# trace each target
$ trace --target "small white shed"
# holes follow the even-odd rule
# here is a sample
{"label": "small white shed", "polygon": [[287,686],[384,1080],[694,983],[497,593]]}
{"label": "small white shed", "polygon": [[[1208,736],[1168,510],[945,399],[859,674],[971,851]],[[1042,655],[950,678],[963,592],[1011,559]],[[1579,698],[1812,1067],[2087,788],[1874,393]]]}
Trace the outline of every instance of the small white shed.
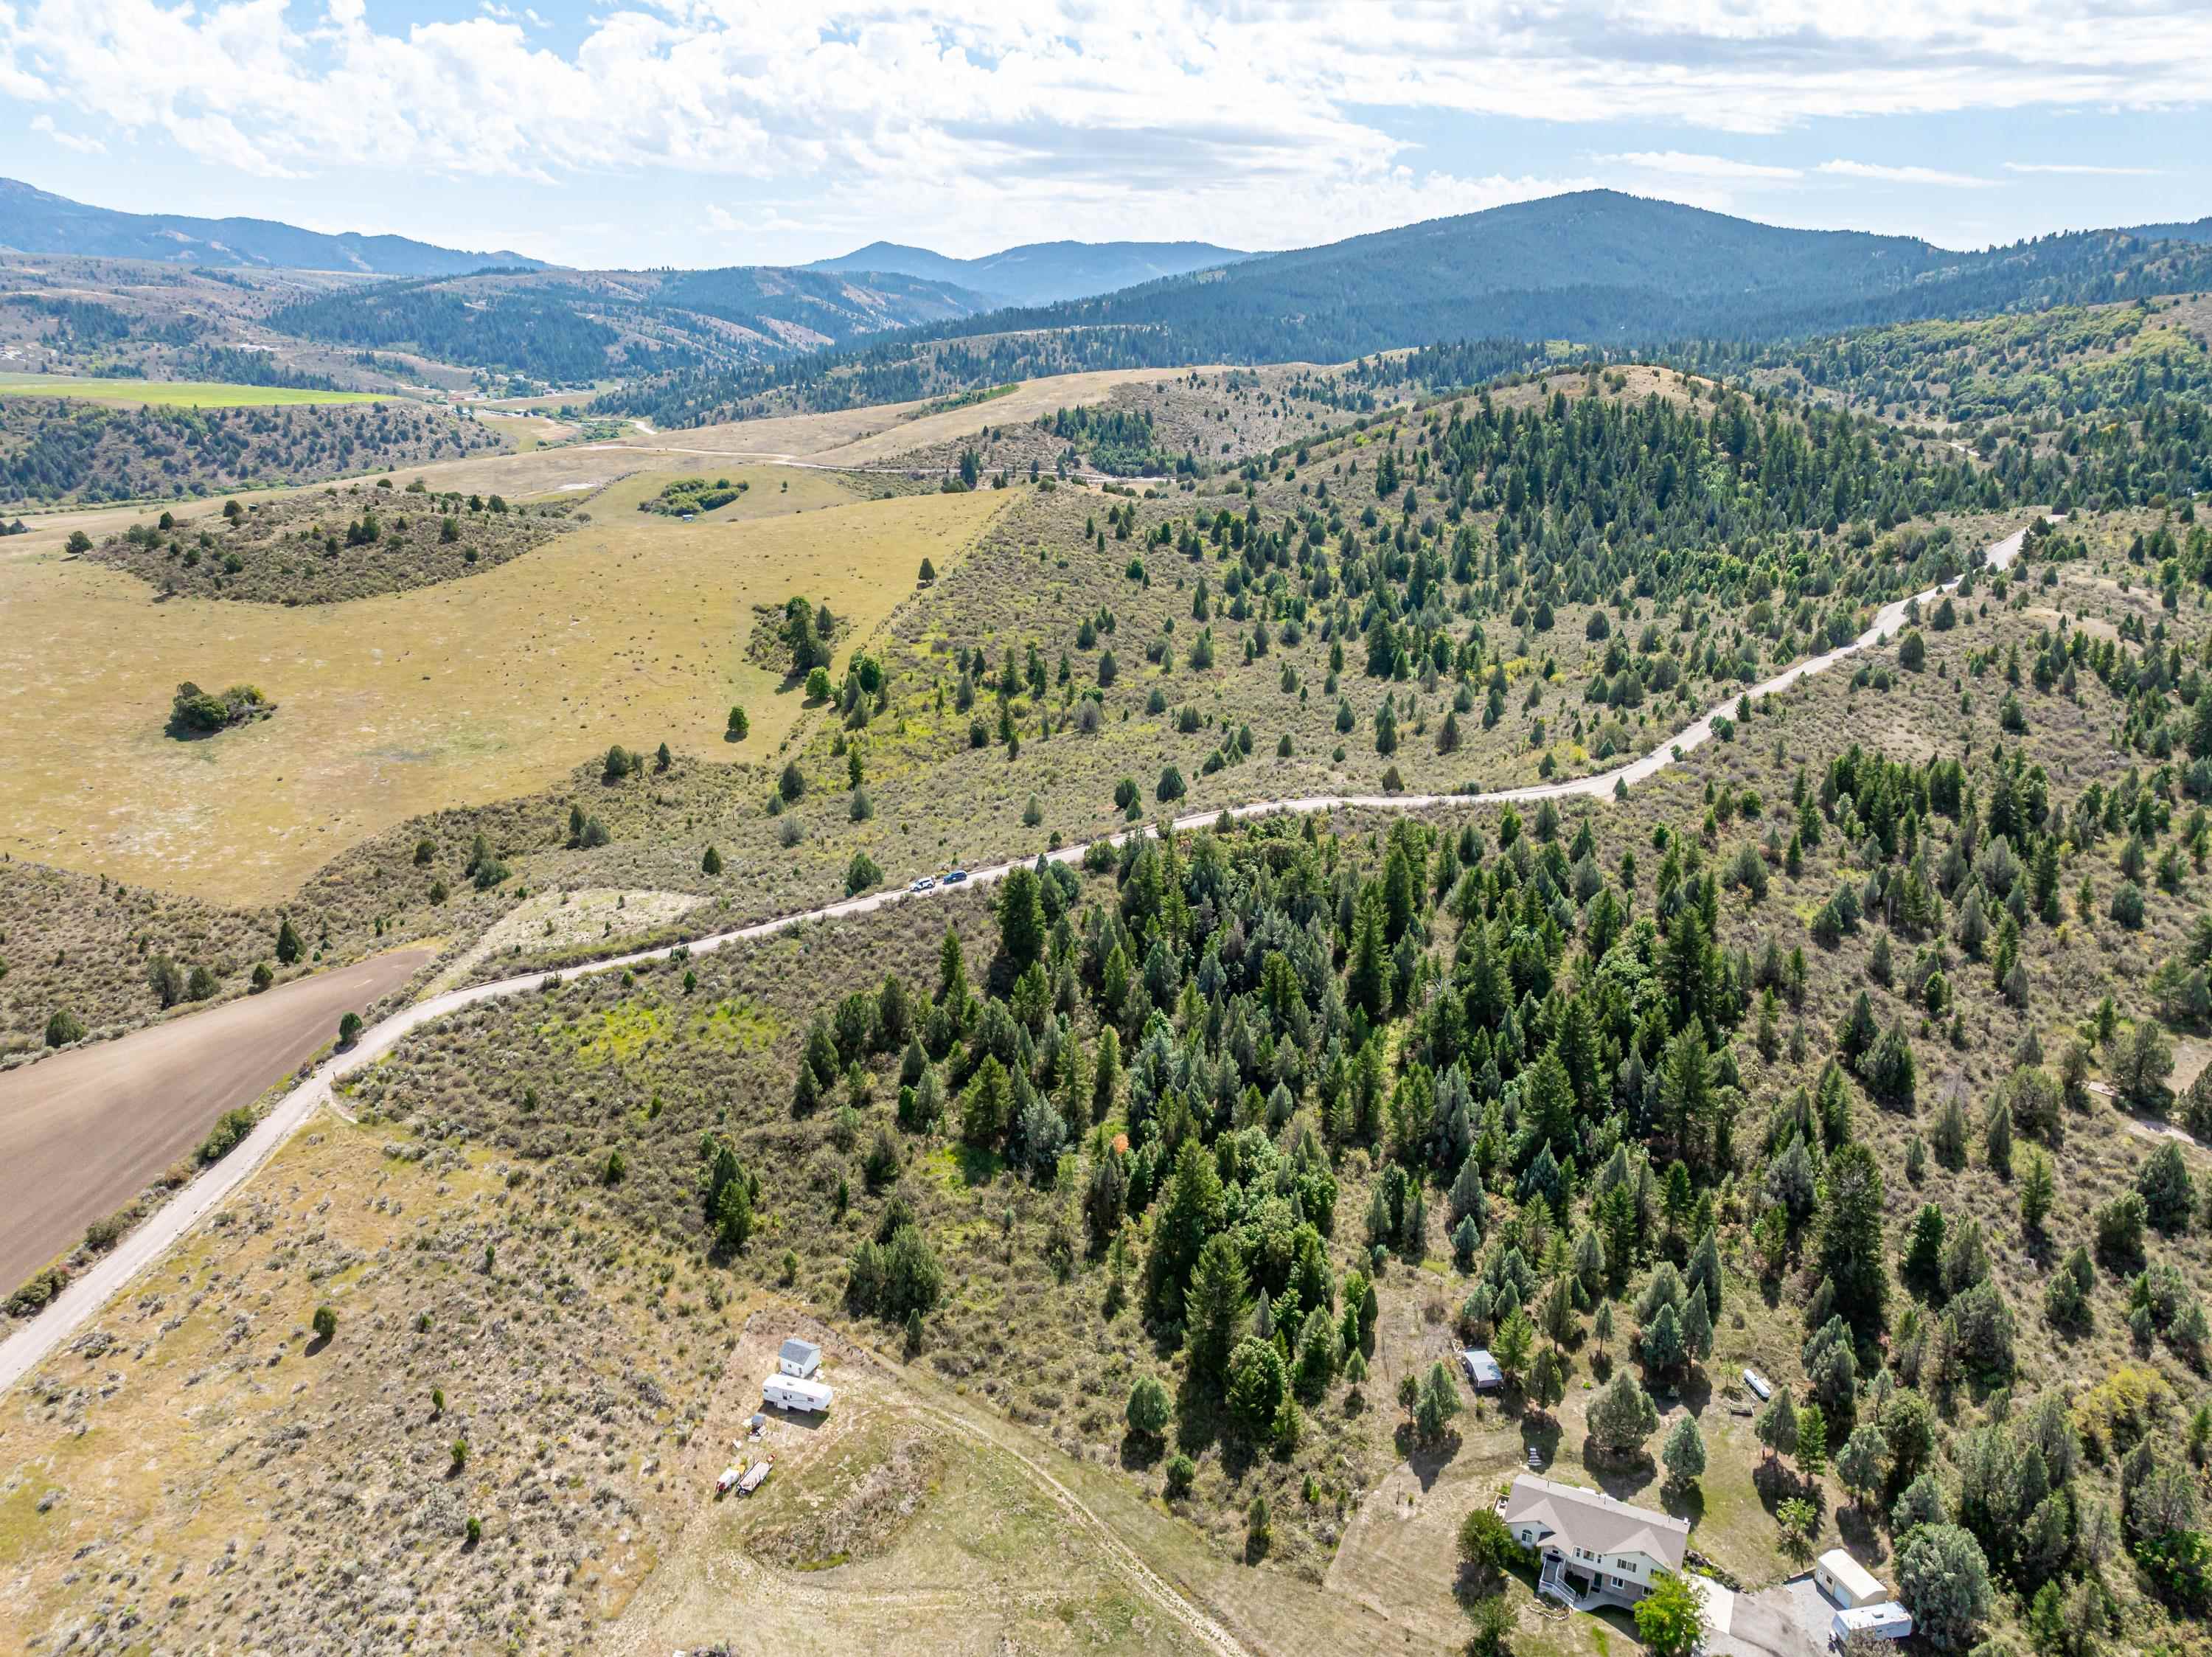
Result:
{"label": "small white shed", "polygon": [[1893,1600],[1838,1611],[1831,1621],[1831,1643],[1840,1648],[1854,1633],[1899,1642],[1910,1637],[1914,1629],[1911,1615],[1905,1606]]}
{"label": "small white shed", "polygon": [[1821,1555],[1816,1563],[1814,1576],[1817,1585],[1832,1601],[1846,1611],[1877,1605],[1891,1598],[1886,1587],[1843,1549],[1834,1549]]}
{"label": "small white shed", "polygon": [[1492,1353],[1485,1349],[1474,1349],[1463,1350],[1461,1355],[1462,1368],[1471,1386],[1479,1392],[1503,1390],[1504,1373]]}
{"label": "small white shed", "polygon": [[800,1380],[811,1379],[819,1371],[821,1358],[820,1349],[817,1344],[791,1337],[781,1343],[779,1356],[779,1371],[781,1374]]}

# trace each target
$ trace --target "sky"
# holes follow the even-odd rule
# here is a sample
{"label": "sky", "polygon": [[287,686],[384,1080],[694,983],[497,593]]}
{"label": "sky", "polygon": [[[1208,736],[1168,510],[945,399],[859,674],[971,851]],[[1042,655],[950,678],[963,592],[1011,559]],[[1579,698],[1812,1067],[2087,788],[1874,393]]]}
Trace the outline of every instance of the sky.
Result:
{"label": "sky", "polygon": [[1428,218],[1601,185],[1793,226],[1874,229],[1969,248],[2060,230],[2212,215],[2212,2],[1869,0],[1803,6],[1771,0],[969,0],[946,6],[884,0],[0,0],[0,174],[100,206],[216,216],[241,214],[603,267],[803,263],[884,238],[969,257],[1036,240],[1200,240],[1249,250],[1305,246]]}

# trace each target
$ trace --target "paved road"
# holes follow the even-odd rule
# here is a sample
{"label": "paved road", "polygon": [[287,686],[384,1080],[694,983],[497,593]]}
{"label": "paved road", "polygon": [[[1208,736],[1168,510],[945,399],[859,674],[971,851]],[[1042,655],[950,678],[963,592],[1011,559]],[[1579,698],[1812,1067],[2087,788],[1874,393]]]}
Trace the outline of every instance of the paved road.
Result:
{"label": "paved road", "polygon": [[[665,958],[665,949],[630,953],[557,973],[536,973],[453,990],[399,1010],[365,1033],[355,1047],[329,1058],[276,1106],[241,1146],[195,1181],[0,1345],[0,1393],[6,1391],[100,1311],[107,1300],[247,1179],[331,1093],[332,1081],[391,1051],[405,1034],[472,1004],[533,991],[547,980],[623,969]],[[1637,761],[1598,775],[1479,795],[1323,795],[1256,802],[1231,810],[1236,819],[1358,807],[1407,811],[1437,806],[1612,797],[1617,784],[1635,787],[1711,738],[1713,718],[1734,707],[1735,697]],[[695,955],[767,937],[808,922],[867,914],[915,896],[892,889],[704,938],[687,946]],[[1742,693],[1755,698],[1782,691],[1895,635],[1903,625],[1907,600],[1881,609],[1870,628],[1854,642],[1793,667]],[[2018,556],[2026,532],[2020,531],[1987,549],[1988,565],[2004,569]],[[969,885],[998,881],[1016,862],[974,871]],[[1200,813],[1176,820],[1177,829],[1204,827],[1218,814]],[[1050,854],[1056,862],[1076,862],[1087,848],[1076,844]],[[1148,825],[1111,837],[1115,842],[1152,831]],[[1957,583],[1917,595],[1926,602]]]}
{"label": "paved road", "polygon": [[294,980],[269,990],[0,1074],[0,1293],[11,1288],[81,1238],[88,1223],[118,1209],[198,1142],[222,1112],[251,1100],[332,1039],[341,1014],[365,1008],[400,987],[433,957],[431,950],[410,948]]}

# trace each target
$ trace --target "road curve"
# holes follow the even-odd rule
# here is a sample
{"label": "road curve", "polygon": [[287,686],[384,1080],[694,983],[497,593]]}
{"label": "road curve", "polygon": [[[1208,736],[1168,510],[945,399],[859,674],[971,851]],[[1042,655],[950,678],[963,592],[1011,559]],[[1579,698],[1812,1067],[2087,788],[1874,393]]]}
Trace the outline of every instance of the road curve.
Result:
{"label": "road curve", "polygon": [[[92,1319],[112,1297],[246,1180],[332,1093],[332,1082],[386,1054],[405,1036],[428,1024],[483,1002],[520,995],[559,981],[665,960],[671,951],[660,947],[557,972],[539,972],[455,989],[398,1010],[364,1033],[352,1048],[333,1055],[276,1104],[239,1148],[195,1180],[0,1345],[0,1393],[3,1393]],[[1520,803],[1549,799],[1610,798],[1617,785],[1636,786],[1712,738],[1714,720],[1735,704],[1732,698],[1636,761],[1596,775],[1482,794],[1325,795],[1255,802],[1228,810],[1237,819],[1355,807],[1412,811],[1446,804]],[[902,889],[881,892],[703,938],[682,947],[696,955],[769,937],[805,923],[867,914],[917,895]],[[1896,635],[1913,598],[1884,606],[1867,631],[1851,643],[1802,661],[1739,694],[1756,698],[1781,691]],[[2023,528],[1986,549],[1987,566],[2003,570],[2017,557],[2025,539]],[[973,871],[969,885],[988,885],[1029,859]],[[1176,820],[1176,830],[1200,828],[1218,819],[1218,813],[1199,813]],[[1073,844],[1048,855],[1055,862],[1078,862],[1088,847]],[[1924,603],[1958,585],[1955,580],[1914,596]],[[1109,838],[1115,843],[1154,831],[1147,825]]]}

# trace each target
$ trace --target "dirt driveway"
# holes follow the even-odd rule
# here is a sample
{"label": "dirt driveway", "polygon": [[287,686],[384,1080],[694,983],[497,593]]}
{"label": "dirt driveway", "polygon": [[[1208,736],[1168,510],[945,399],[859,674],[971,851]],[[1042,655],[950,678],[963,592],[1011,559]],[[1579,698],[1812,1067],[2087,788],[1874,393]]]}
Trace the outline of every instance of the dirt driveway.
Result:
{"label": "dirt driveway", "polygon": [[343,1012],[362,1009],[405,983],[434,953],[426,948],[395,951],[345,967],[297,979],[273,990],[0,1075],[0,1295],[79,1240],[89,1221],[115,1211],[200,1141],[222,1112],[251,1101],[330,1040]]}

